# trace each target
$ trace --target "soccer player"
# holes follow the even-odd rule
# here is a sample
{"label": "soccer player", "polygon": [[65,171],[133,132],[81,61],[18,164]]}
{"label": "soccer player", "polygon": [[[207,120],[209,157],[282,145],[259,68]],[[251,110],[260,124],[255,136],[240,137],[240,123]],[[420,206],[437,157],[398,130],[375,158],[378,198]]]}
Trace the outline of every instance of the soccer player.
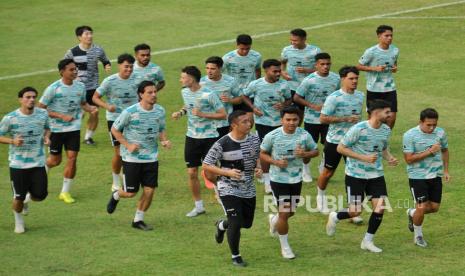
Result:
{"label": "soccer player", "polygon": [[[219,97],[228,115],[233,111],[233,106],[242,102],[241,92],[237,81],[231,76],[221,73],[223,62],[222,58],[217,56],[211,56],[205,62],[207,75],[202,77],[200,81],[200,85],[209,89]],[[230,127],[228,120],[217,120],[217,130],[219,134],[218,139],[229,133]]]}
{"label": "soccer player", "polygon": [[[134,57],[128,54],[122,54],[117,58],[118,68],[118,73],[105,78],[101,84],[97,89],[92,99],[95,104],[100,107],[106,109],[106,114],[107,124],[110,135],[112,145],[114,149],[114,154],[112,160],[112,176],[113,180],[112,185],[112,190],[117,191],[120,187],[120,173],[122,165],[122,161],[120,153],[120,144],[116,138],[111,133],[111,127],[122,111],[138,102],[137,87],[133,72],[133,65],[135,61]],[[104,95],[107,99],[107,103],[101,99]]]}
{"label": "soccer player", "polygon": [[227,115],[224,107],[221,101],[217,95],[206,87],[201,87],[199,83],[201,76],[200,70],[194,66],[187,66],[182,69],[180,81],[183,88],[181,92],[185,106],[180,111],[172,113],[172,118],[176,120],[187,113],[188,117],[188,124],[185,142],[184,157],[187,166],[188,182],[195,203],[195,207],[185,215],[188,217],[194,217],[205,213],[205,208],[201,199],[200,188],[200,184],[198,174],[198,167],[202,165],[202,161],[215,141],[217,140],[219,135],[216,127],[217,121],[225,119]]}
{"label": "soccer player", "polygon": [[239,252],[240,232],[240,228],[250,228],[253,222],[256,203],[256,189],[253,181],[254,173],[259,174],[260,170],[256,168],[260,150],[260,140],[257,135],[249,135],[252,124],[250,117],[245,111],[237,110],[230,114],[228,118],[231,128],[231,132],[219,139],[210,149],[203,162],[203,169],[211,174],[219,176],[217,183],[218,191],[221,203],[227,216],[227,220],[218,220],[216,224],[216,231],[215,238],[218,243],[222,243],[226,231],[229,246],[231,251],[233,265],[242,266],[246,266]]}
{"label": "soccer player", "polygon": [[281,53],[281,59],[282,77],[289,82],[289,85],[293,96],[297,89],[306,76],[314,72],[315,72],[315,56],[322,51],[316,46],[307,44],[306,40],[307,38],[307,34],[305,30],[301,29],[293,29],[290,33],[290,41],[291,45],[284,47]]}
{"label": "soccer player", "polygon": [[[321,110],[320,121],[323,124],[329,124],[329,126],[324,147],[324,166],[318,178],[317,185],[317,209],[321,212],[325,214],[329,212],[327,204],[326,191],[327,186],[330,179],[334,174],[338,166],[342,156],[337,150],[337,146],[350,127],[360,121],[364,96],[362,92],[356,90],[359,76],[359,72],[354,66],[344,66],[339,71],[339,75],[341,79],[341,89],[330,94],[326,99]],[[357,217],[358,223],[361,222]]]}
{"label": "soccer player", "polygon": [[[251,49],[252,43],[252,39],[250,35],[245,34],[237,35],[236,42],[236,50],[231,51],[226,54],[222,58],[224,62],[223,71],[237,80],[242,91],[246,88],[251,81],[261,78],[261,67],[262,59],[261,54],[256,51]],[[244,103],[233,106],[235,110],[244,110],[250,113],[253,111]]]}
{"label": "soccer player", "polygon": [[318,156],[318,151],[317,146],[308,132],[303,129],[298,127],[300,121],[299,110],[297,107],[291,106],[284,108],[281,112],[281,117],[282,127],[272,131],[265,136],[261,146],[260,158],[271,165],[270,173],[271,181],[271,188],[279,209],[277,215],[269,214],[270,233],[274,236],[278,233],[281,246],[281,253],[284,258],[291,259],[296,258],[288,242],[288,231],[289,227],[288,222],[289,218],[293,216],[300,198],[302,183],[302,167],[303,163],[313,157]]}
{"label": "soccer player", "polygon": [[133,198],[137,193],[141,185],[143,188],[143,192],[137,204],[137,209],[134,219],[132,223],[132,227],[145,231],[153,230],[153,226],[147,225],[144,221],[144,214],[149,208],[151,204],[155,189],[158,185],[158,145],[157,140],[160,140],[161,145],[166,148],[170,148],[171,144],[167,137],[165,119],[165,112],[164,108],[156,103],[156,88],[154,83],[150,81],[142,81],[139,85],[137,90],[140,102],[125,109],[113,124],[111,131],[113,135],[123,146],[121,150],[121,154],[123,161],[124,183],[123,189],[113,192],[107,206],[107,213],[112,214],[115,210],[120,198]]}
{"label": "soccer player", "polygon": [[[291,103],[291,93],[287,81],[280,79],[281,73],[281,62],[275,59],[269,59],[264,61],[262,66],[265,71],[265,76],[257,80],[251,82],[247,87],[242,96],[244,101],[254,113],[255,127],[262,142],[266,134],[281,126],[280,111]],[[270,165],[261,160],[261,167],[263,171],[263,178],[265,186],[265,192],[271,193],[269,169]],[[255,98],[253,104],[251,98]]]}
{"label": "soccer player", "polygon": [[367,111],[370,104],[374,99],[382,99],[391,103],[391,115],[387,123],[391,129],[394,127],[396,119],[397,107],[397,95],[395,82],[392,73],[397,73],[397,61],[399,53],[399,50],[396,46],[392,45],[393,35],[393,27],[385,25],[380,25],[376,31],[378,38],[378,44],[372,47],[367,49],[359,60],[359,64],[357,65],[357,69],[367,72],[366,76],[367,94]]}
{"label": "soccer player", "polygon": [[374,236],[382,221],[387,195],[382,159],[386,160],[390,166],[394,166],[398,164],[398,160],[389,153],[388,146],[388,140],[390,136],[391,129],[385,124],[390,116],[390,103],[383,100],[374,100],[371,104],[368,110],[370,117],[367,121],[363,121],[351,127],[342,139],[337,148],[338,152],[347,157],[347,162],[345,170],[345,183],[349,208],[336,212],[331,212],[328,218],[326,229],[328,236],[334,236],[336,228],[336,223],[341,220],[359,216],[362,211],[362,205],[365,195],[372,203],[372,212],[369,221],[367,231],[361,243],[361,249],[376,253],[382,252],[383,250],[374,245],[373,240]]}
{"label": "soccer player", "polygon": [[10,178],[13,191],[13,202],[12,207],[15,219],[15,233],[25,233],[25,225],[22,212],[26,211],[29,200],[38,201],[44,200],[48,194],[47,187],[48,183],[45,167],[45,159],[44,144],[49,144],[49,138],[50,132],[48,115],[46,110],[34,107],[38,93],[36,89],[31,87],[25,87],[19,91],[18,96],[20,107],[4,116],[0,124],[0,143],[9,144],[9,156]]}
{"label": "soccer player", "polygon": [[80,133],[82,114],[82,110],[92,114],[97,112],[97,108],[86,103],[86,89],[84,84],[76,79],[78,72],[76,64],[72,59],[63,59],[58,64],[58,69],[62,78],[48,86],[39,101],[39,107],[47,109],[50,119],[51,136],[50,137],[50,154],[46,161],[46,167],[51,168],[59,165],[62,160],[62,148],[65,147],[67,161],[64,170],[64,175],[63,184],[59,199],[67,203],[74,203],[75,199],[71,196],[70,191],[76,172],[76,166],[78,153],[80,149]]}
{"label": "soccer player", "polygon": [[420,118],[419,125],[409,130],[404,134],[403,141],[403,146],[404,158],[406,162],[410,188],[415,204],[415,208],[411,208],[407,210],[409,221],[408,227],[411,232],[414,232],[414,243],[421,247],[426,247],[427,243],[423,237],[422,228],[425,213],[426,214],[438,212],[440,206],[442,194],[442,176],[446,182],[450,180],[449,169],[448,171],[449,159],[448,142],[446,132],[441,128],[437,126],[439,116],[436,110],[428,108],[420,112]]}
{"label": "soccer player", "polygon": [[[317,144],[319,140],[322,145],[325,144],[327,132],[328,132],[328,124],[322,124],[320,121],[320,112],[325,101],[328,95],[337,90],[340,89],[340,78],[336,73],[330,72],[331,64],[331,56],[327,53],[318,53],[315,57],[315,65],[316,71],[305,78],[299,86],[293,97],[294,102],[305,107],[304,124],[305,130],[310,133],[313,139]],[[308,183],[312,181],[309,165],[305,164],[303,166],[303,181]]]}
{"label": "soccer player", "polygon": [[136,79],[136,83],[138,84],[144,80],[152,81],[156,84],[156,88],[157,92],[161,91],[165,85],[165,81],[163,72],[161,67],[156,64],[151,62],[151,49],[149,45],[145,44],[139,44],[134,47],[136,62],[134,65],[134,69],[133,73]]}
{"label": "soccer player", "polygon": [[[102,62],[104,68],[107,73],[111,72],[111,64],[104,51],[103,48],[93,43],[93,29],[89,26],[78,26],[75,31],[79,44],[66,52],[64,59],[72,59],[78,68],[78,80],[85,84],[86,92],[86,100],[88,104],[93,105],[92,98],[95,91],[98,86],[99,77],[98,66],[98,61]],[[96,112],[89,113],[89,118],[87,122],[87,129],[85,134],[84,143],[88,145],[96,145],[92,137],[98,125],[98,108]]]}

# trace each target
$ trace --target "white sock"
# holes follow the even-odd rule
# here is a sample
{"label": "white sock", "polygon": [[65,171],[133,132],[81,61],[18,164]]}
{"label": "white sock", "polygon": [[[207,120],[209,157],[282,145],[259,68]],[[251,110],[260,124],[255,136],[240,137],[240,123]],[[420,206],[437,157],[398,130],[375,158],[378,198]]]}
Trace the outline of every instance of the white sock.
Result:
{"label": "white sock", "polygon": [[223,224],[224,222],[225,221],[221,221],[218,225],[218,228],[223,231],[227,230],[226,229]]}
{"label": "white sock", "polygon": [[318,187],[317,186],[318,196],[325,196],[325,190],[323,190]]}
{"label": "white sock", "polygon": [[195,201],[195,208],[198,210],[204,210],[203,201],[204,200],[197,200],[199,201]]}
{"label": "white sock", "polygon": [[366,234],[365,232],[365,235],[364,240],[367,241],[372,242],[373,240],[374,234],[371,234],[367,232]]}
{"label": "white sock", "polygon": [[412,217],[412,219],[415,213],[416,209],[410,209],[409,212],[410,217]]}
{"label": "white sock", "polygon": [[240,254],[236,255],[232,255],[232,257],[233,259],[241,256]]}
{"label": "white sock", "polygon": [[73,181],[73,179],[65,178],[63,178],[63,185],[61,193],[69,192]]}
{"label": "white sock", "polygon": [[135,214],[135,217],[133,221],[136,222],[145,220],[144,219],[144,214],[145,212],[138,209],[137,210]]}
{"label": "white sock", "polygon": [[422,236],[423,236],[422,231],[422,225],[418,226],[414,224],[413,227],[414,227],[414,231],[415,237]]}
{"label": "white sock", "polygon": [[286,235],[279,235],[279,237],[280,243],[282,248],[290,247],[288,243],[288,234],[284,234]]}
{"label": "white sock", "polygon": [[50,168],[46,165],[45,164],[45,168],[47,175],[49,172]]}
{"label": "white sock", "polygon": [[113,172],[112,171],[113,184],[117,185],[115,186],[120,186],[120,178],[119,174],[117,174]]}
{"label": "white sock", "polygon": [[270,174],[268,173],[263,173],[263,178],[265,185],[270,185]]}
{"label": "white sock", "polygon": [[15,211],[12,212],[14,212],[15,222],[17,224],[24,224],[24,222],[22,214]]}
{"label": "white sock", "polygon": [[85,136],[85,140],[89,139],[90,137],[91,139],[95,131],[88,129],[87,128]]}
{"label": "white sock", "polygon": [[27,193],[24,202],[23,200],[23,204],[26,204],[31,201],[31,197],[30,193]]}
{"label": "white sock", "polygon": [[114,191],[112,195],[115,200],[119,200],[120,199],[120,195],[119,195],[118,191],[115,191],[115,193]]}
{"label": "white sock", "polygon": [[278,216],[279,215],[275,214],[272,219],[271,222],[274,226],[275,226],[278,220]]}
{"label": "white sock", "polygon": [[306,174],[311,175],[310,168],[309,169],[310,163],[307,164],[303,164],[303,172]]}

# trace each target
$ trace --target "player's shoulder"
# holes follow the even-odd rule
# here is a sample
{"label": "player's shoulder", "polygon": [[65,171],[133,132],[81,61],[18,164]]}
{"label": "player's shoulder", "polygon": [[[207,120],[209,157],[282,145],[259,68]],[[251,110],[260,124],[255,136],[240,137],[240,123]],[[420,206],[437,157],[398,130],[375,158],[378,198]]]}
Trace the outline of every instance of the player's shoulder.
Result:
{"label": "player's shoulder", "polygon": [[226,82],[234,82],[236,79],[233,77],[227,74],[222,74],[222,80]]}
{"label": "player's shoulder", "polygon": [[258,51],[251,49],[248,54],[248,56],[256,59],[262,58],[260,57],[262,56]]}
{"label": "player's shoulder", "polygon": [[204,83],[208,81],[209,80],[207,76],[202,76],[199,82],[200,83]]}
{"label": "player's shoulder", "polygon": [[445,131],[444,129],[440,127],[436,127],[434,131],[435,134],[439,136],[444,136],[446,132]]}
{"label": "player's shoulder", "polygon": [[228,52],[223,56],[223,60],[230,59],[236,56],[237,54],[236,50],[233,50]]}
{"label": "player's shoulder", "polygon": [[359,91],[360,90],[355,90],[354,93],[354,95],[360,98],[364,98],[365,97],[363,92]]}
{"label": "player's shoulder", "polygon": [[330,71],[328,77],[332,78],[330,79],[335,79],[340,80],[340,78],[339,74],[335,73]]}
{"label": "player's shoulder", "polygon": [[307,44],[306,46],[306,50],[309,51],[313,51],[311,52],[315,51],[320,52],[321,50],[321,48],[315,45],[311,44]]}
{"label": "player's shoulder", "polygon": [[261,141],[260,140],[259,136],[255,133],[251,134],[249,134],[247,138],[248,141],[254,142],[260,144]]}
{"label": "player's shoulder", "polygon": [[287,81],[283,79],[279,79],[277,82],[278,85],[280,86],[284,86],[288,87],[289,86],[288,81]]}
{"label": "player's shoulder", "polygon": [[381,125],[381,129],[384,133],[389,134],[390,134],[392,130],[391,129],[386,123],[384,123]]}
{"label": "player's shoulder", "polygon": [[20,108],[16,109],[12,111],[11,111],[4,116],[4,119],[10,120],[12,118],[18,117],[20,113],[19,109]]}
{"label": "player's shoulder", "polygon": [[159,104],[155,104],[153,108],[154,111],[157,111],[162,113],[165,114],[166,112],[165,108]]}
{"label": "player's shoulder", "polygon": [[[114,73],[116,74],[113,74],[105,78],[103,81],[109,82],[110,81],[112,82],[118,79],[119,79],[118,74],[119,73]],[[134,74],[131,74],[131,78],[133,75]]]}
{"label": "player's shoulder", "polygon": [[39,116],[46,116],[47,118],[48,114],[47,110],[39,107],[34,107],[34,113],[35,113]]}
{"label": "player's shoulder", "polygon": [[63,84],[60,78],[59,80],[57,80],[50,84],[47,88],[50,89],[55,89],[63,86]]}
{"label": "player's shoulder", "polygon": [[398,53],[399,51],[399,49],[396,45],[392,44],[389,46],[389,50],[394,51],[392,52]]}
{"label": "player's shoulder", "polygon": [[284,47],[283,47],[282,51],[284,52],[288,52],[294,50],[295,49],[292,45],[288,45]]}
{"label": "player's shoulder", "polygon": [[135,113],[139,111],[140,109],[140,103],[135,103],[137,104],[134,104],[128,107],[123,111],[125,111],[129,113]]}
{"label": "player's shoulder", "polygon": [[103,51],[103,47],[97,44],[92,44],[92,49],[99,51]]}
{"label": "player's shoulder", "polygon": [[416,127],[411,128],[404,133],[404,137],[412,137],[416,135],[420,134],[420,130],[418,126],[414,126]]}
{"label": "player's shoulder", "polygon": [[339,89],[335,91],[330,94],[327,99],[333,99],[343,96],[344,94],[341,89]]}

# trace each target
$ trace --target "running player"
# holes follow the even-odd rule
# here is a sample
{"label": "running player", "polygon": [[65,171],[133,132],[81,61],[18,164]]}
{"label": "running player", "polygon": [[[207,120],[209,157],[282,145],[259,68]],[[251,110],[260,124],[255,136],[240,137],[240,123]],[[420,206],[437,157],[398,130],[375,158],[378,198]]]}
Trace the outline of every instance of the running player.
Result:
{"label": "running player", "polygon": [[137,44],[134,49],[136,61],[134,65],[134,69],[133,73],[136,79],[136,83],[138,84],[144,80],[152,81],[156,84],[156,88],[157,92],[161,91],[165,85],[165,81],[163,72],[161,67],[155,63],[151,62],[151,49],[149,45],[145,44]]}
{"label": "running player", "polygon": [[407,210],[409,221],[408,229],[414,233],[414,243],[421,247],[426,247],[427,244],[423,236],[422,227],[425,214],[438,212],[440,206],[442,195],[442,176],[446,182],[450,180],[449,169],[449,156],[447,135],[443,128],[437,127],[438,117],[438,112],[430,107],[420,112],[420,118],[419,125],[409,130],[404,134],[403,141],[403,147],[404,157],[406,162],[410,188],[415,204],[415,208],[411,208]]}
{"label": "running player", "polygon": [[205,208],[201,199],[200,188],[200,184],[198,174],[198,167],[202,165],[202,161],[215,141],[217,140],[219,135],[216,127],[217,121],[225,119],[227,115],[224,107],[221,101],[217,95],[206,87],[201,87],[199,83],[201,76],[200,70],[194,66],[185,66],[182,71],[180,80],[183,88],[181,92],[185,106],[180,111],[172,113],[172,118],[176,120],[187,113],[188,117],[188,123],[185,143],[184,158],[187,166],[188,182],[195,203],[195,207],[185,215],[188,217],[194,217],[205,213]]}
{"label": "running player", "polygon": [[[101,84],[97,89],[93,97],[93,102],[100,107],[106,109],[106,114],[107,124],[110,135],[111,142],[114,149],[114,154],[112,160],[112,176],[113,180],[112,185],[112,190],[115,191],[120,188],[120,174],[122,165],[122,161],[120,153],[120,144],[116,138],[111,133],[111,128],[114,122],[124,109],[137,103],[138,102],[137,87],[135,79],[132,74],[133,70],[133,65],[135,61],[134,57],[128,54],[122,54],[117,58],[118,68],[118,73],[105,78]],[[107,99],[107,103],[101,99],[104,95]]]}
{"label": "running player", "polygon": [[67,161],[64,170],[63,186],[59,198],[66,203],[73,203],[76,201],[70,196],[70,191],[76,172],[76,166],[78,153],[80,149],[80,133],[82,114],[82,110],[86,111],[92,114],[97,112],[97,107],[89,105],[86,101],[86,89],[83,83],[75,80],[78,73],[76,63],[71,59],[63,59],[58,64],[58,69],[62,78],[56,81],[47,87],[39,102],[39,107],[47,109],[50,119],[51,134],[50,139],[50,154],[47,159],[46,165],[49,169],[59,165],[62,160],[62,148],[65,147]]}
{"label": "running player", "polygon": [[[86,100],[88,104],[93,105],[92,98],[95,91],[98,86],[99,76],[98,65],[98,61],[102,62],[104,68],[107,73],[111,72],[111,64],[104,51],[103,48],[97,45],[93,44],[93,29],[89,26],[80,26],[75,29],[75,33],[79,41],[78,45],[68,50],[63,59],[72,59],[75,63],[78,69],[78,80],[85,84],[86,92]],[[98,108],[96,112],[89,113],[89,118],[87,122],[87,129],[85,134],[84,143],[88,145],[96,145],[92,137],[98,125]]]}
{"label": "running player", "polygon": [[399,50],[396,46],[392,45],[393,35],[393,27],[385,25],[380,25],[376,31],[378,38],[378,44],[366,50],[360,59],[357,68],[362,71],[366,71],[367,97],[367,110],[371,102],[375,99],[382,99],[391,103],[392,114],[387,123],[392,129],[395,125],[397,109],[397,95],[395,82],[392,73],[396,73],[398,69],[397,64]]}
{"label": "running player", "polygon": [[[316,62],[315,65],[316,71],[305,78],[297,89],[296,93],[293,98],[294,102],[302,106],[305,106],[304,127],[312,136],[313,139],[317,144],[319,140],[322,145],[325,144],[327,132],[328,132],[328,124],[322,124],[320,121],[320,112],[325,101],[328,95],[337,90],[340,89],[340,78],[336,73],[330,72],[331,64],[331,56],[327,53],[318,53],[315,57]],[[309,164],[303,164],[303,182],[312,182],[312,177],[310,171]]]}
{"label": "running player", "polygon": [[328,218],[326,229],[328,236],[334,236],[336,228],[336,223],[341,220],[359,216],[362,211],[362,205],[365,195],[372,203],[372,212],[369,221],[367,231],[361,243],[361,249],[376,253],[382,252],[383,250],[374,245],[373,240],[374,236],[382,221],[387,193],[382,159],[386,160],[390,166],[394,166],[398,164],[398,160],[389,153],[388,146],[388,140],[392,131],[386,123],[390,115],[390,103],[383,100],[374,100],[370,105],[368,110],[370,117],[367,121],[363,121],[355,125],[346,133],[337,147],[338,152],[347,157],[347,162],[345,170],[345,181],[347,196],[349,207],[338,212],[331,212]]}
{"label": "running player", "polygon": [[[219,97],[228,115],[233,111],[233,106],[241,103],[242,99],[239,86],[236,80],[231,76],[221,73],[223,62],[222,58],[217,56],[211,56],[205,62],[207,75],[202,77],[200,81],[200,85],[209,89]],[[228,120],[220,120],[216,122],[217,124],[217,130],[219,134],[218,139],[229,133],[230,129]]]}
{"label": "running player", "polygon": [[[275,59],[268,59],[263,62],[263,68],[265,71],[265,77],[263,77],[250,83],[242,95],[244,101],[254,113],[255,127],[262,142],[265,135],[275,129],[280,127],[281,125],[280,111],[286,106],[290,105],[291,101],[291,93],[287,81],[280,79],[281,73],[281,62]],[[263,178],[265,186],[265,192],[271,193],[269,169],[270,165],[261,160],[261,167],[263,171]],[[255,98],[253,104],[251,98]]]}
{"label": "running player", "polygon": [[228,241],[232,256],[232,261],[233,265],[242,266],[246,266],[239,252],[239,245],[241,232],[240,228],[250,228],[253,222],[256,203],[256,193],[255,186],[253,181],[254,173],[260,174],[260,170],[256,168],[260,150],[260,140],[257,135],[249,135],[252,124],[250,118],[245,111],[239,110],[230,114],[228,118],[231,128],[231,132],[218,140],[211,148],[203,161],[203,169],[211,174],[219,176],[217,184],[220,201],[227,216],[227,220],[218,220],[216,224],[216,231],[215,238],[218,243],[222,243],[226,231]]}
{"label": "running player", "polygon": [[302,166],[304,162],[308,162],[310,158],[318,156],[318,151],[317,146],[308,132],[303,129],[298,127],[300,121],[299,108],[292,106],[284,108],[281,112],[281,117],[282,127],[272,131],[265,136],[261,146],[260,158],[271,165],[270,175],[271,179],[271,188],[279,209],[277,215],[269,214],[270,233],[274,236],[278,233],[281,247],[281,253],[284,258],[291,259],[296,258],[288,242],[288,231],[289,227],[288,222],[289,218],[293,216],[300,198],[302,183]]}
{"label": "running player", "polygon": [[25,225],[22,213],[25,213],[29,200],[38,201],[44,200],[48,194],[47,188],[48,184],[45,166],[45,159],[44,144],[49,144],[49,138],[50,132],[48,115],[46,110],[34,107],[38,93],[36,89],[31,87],[25,87],[19,91],[18,96],[20,104],[19,108],[5,115],[0,124],[0,143],[9,144],[9,155],[10,179],[12,184],[13,196],[13,202],[12,207],[15,219],[15,233],[25,233]]}
{"label": "running player", "polygon": [[144,217],[145,213],[150,207],[153,197],[155,188],[158,187],[158,145],[157,140],[160,140],[161,145],[166,148],[170,148],[171,144],[167,137],[165,121],[165,112],[164,108],[156,103],[156,88],[154,83],[150,81],[142,81],[139,85],[137,90],[140,100],[140,102],[125,109],[113,124],[111,131],[114,136],[123,146],[121,153],[123,162],[124,180],[124,188],[113,192],[107,206],[107,213],[112,214],[115,210],[120,198],[133,198],[137,193],[141,185],[143,188],[143,192],[137,204],[137,210],[131,226],[144,231],[154,230],[152,226],[148,225],[144,222]]}

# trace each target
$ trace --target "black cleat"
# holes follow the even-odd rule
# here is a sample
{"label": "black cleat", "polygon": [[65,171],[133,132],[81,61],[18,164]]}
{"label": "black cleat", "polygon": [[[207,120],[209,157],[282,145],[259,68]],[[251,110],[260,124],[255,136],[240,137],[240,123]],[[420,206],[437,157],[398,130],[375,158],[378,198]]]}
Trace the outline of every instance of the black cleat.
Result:
{"label": "black cleat", "polygon": [[87,145],[95,145],[96,144],[94,140],[91,138],[87,139],[86,138],[83,142]]}
{"label": "black cleat", "polygon": [[144,221],[139,221],[135,222],[132,222],[132,227],[138,229],[145,231],[149,231],[153,230],[153,227],[144,223]]}
{"label": "black cleat", "polygon": [[219,229],[219,224],[223,221],[221,220],[217,220],[215,224],[216,228],[215,239],[218,244],[220,244],[222,243],[224,239],[224,235],[226,231],[224,230]]}
{"label": "black cleat", "polygon": [[239,257],[232,258],[232,264],[235,266],[242,267],[246,267],[247,265],[248,264],[244,261],[243,260],[241,256],[237,256]]}
{"label": "black cleat", "polygon": [[[119,201],[120,200],[115,200],[113,196],[114,193],[112,193],[111,197],[107,205],[107,212],[110,214],[112,214],[115,210]],[[116,190],[115,192],[117,192]]]}
{"label": "black cleat", "polygon": [[412,209],[408,209],[407,211],[408,221],[408,230],[409,228],[410,232],[414,232],[413,219],[411,215],[410,217],[410,210]]}

